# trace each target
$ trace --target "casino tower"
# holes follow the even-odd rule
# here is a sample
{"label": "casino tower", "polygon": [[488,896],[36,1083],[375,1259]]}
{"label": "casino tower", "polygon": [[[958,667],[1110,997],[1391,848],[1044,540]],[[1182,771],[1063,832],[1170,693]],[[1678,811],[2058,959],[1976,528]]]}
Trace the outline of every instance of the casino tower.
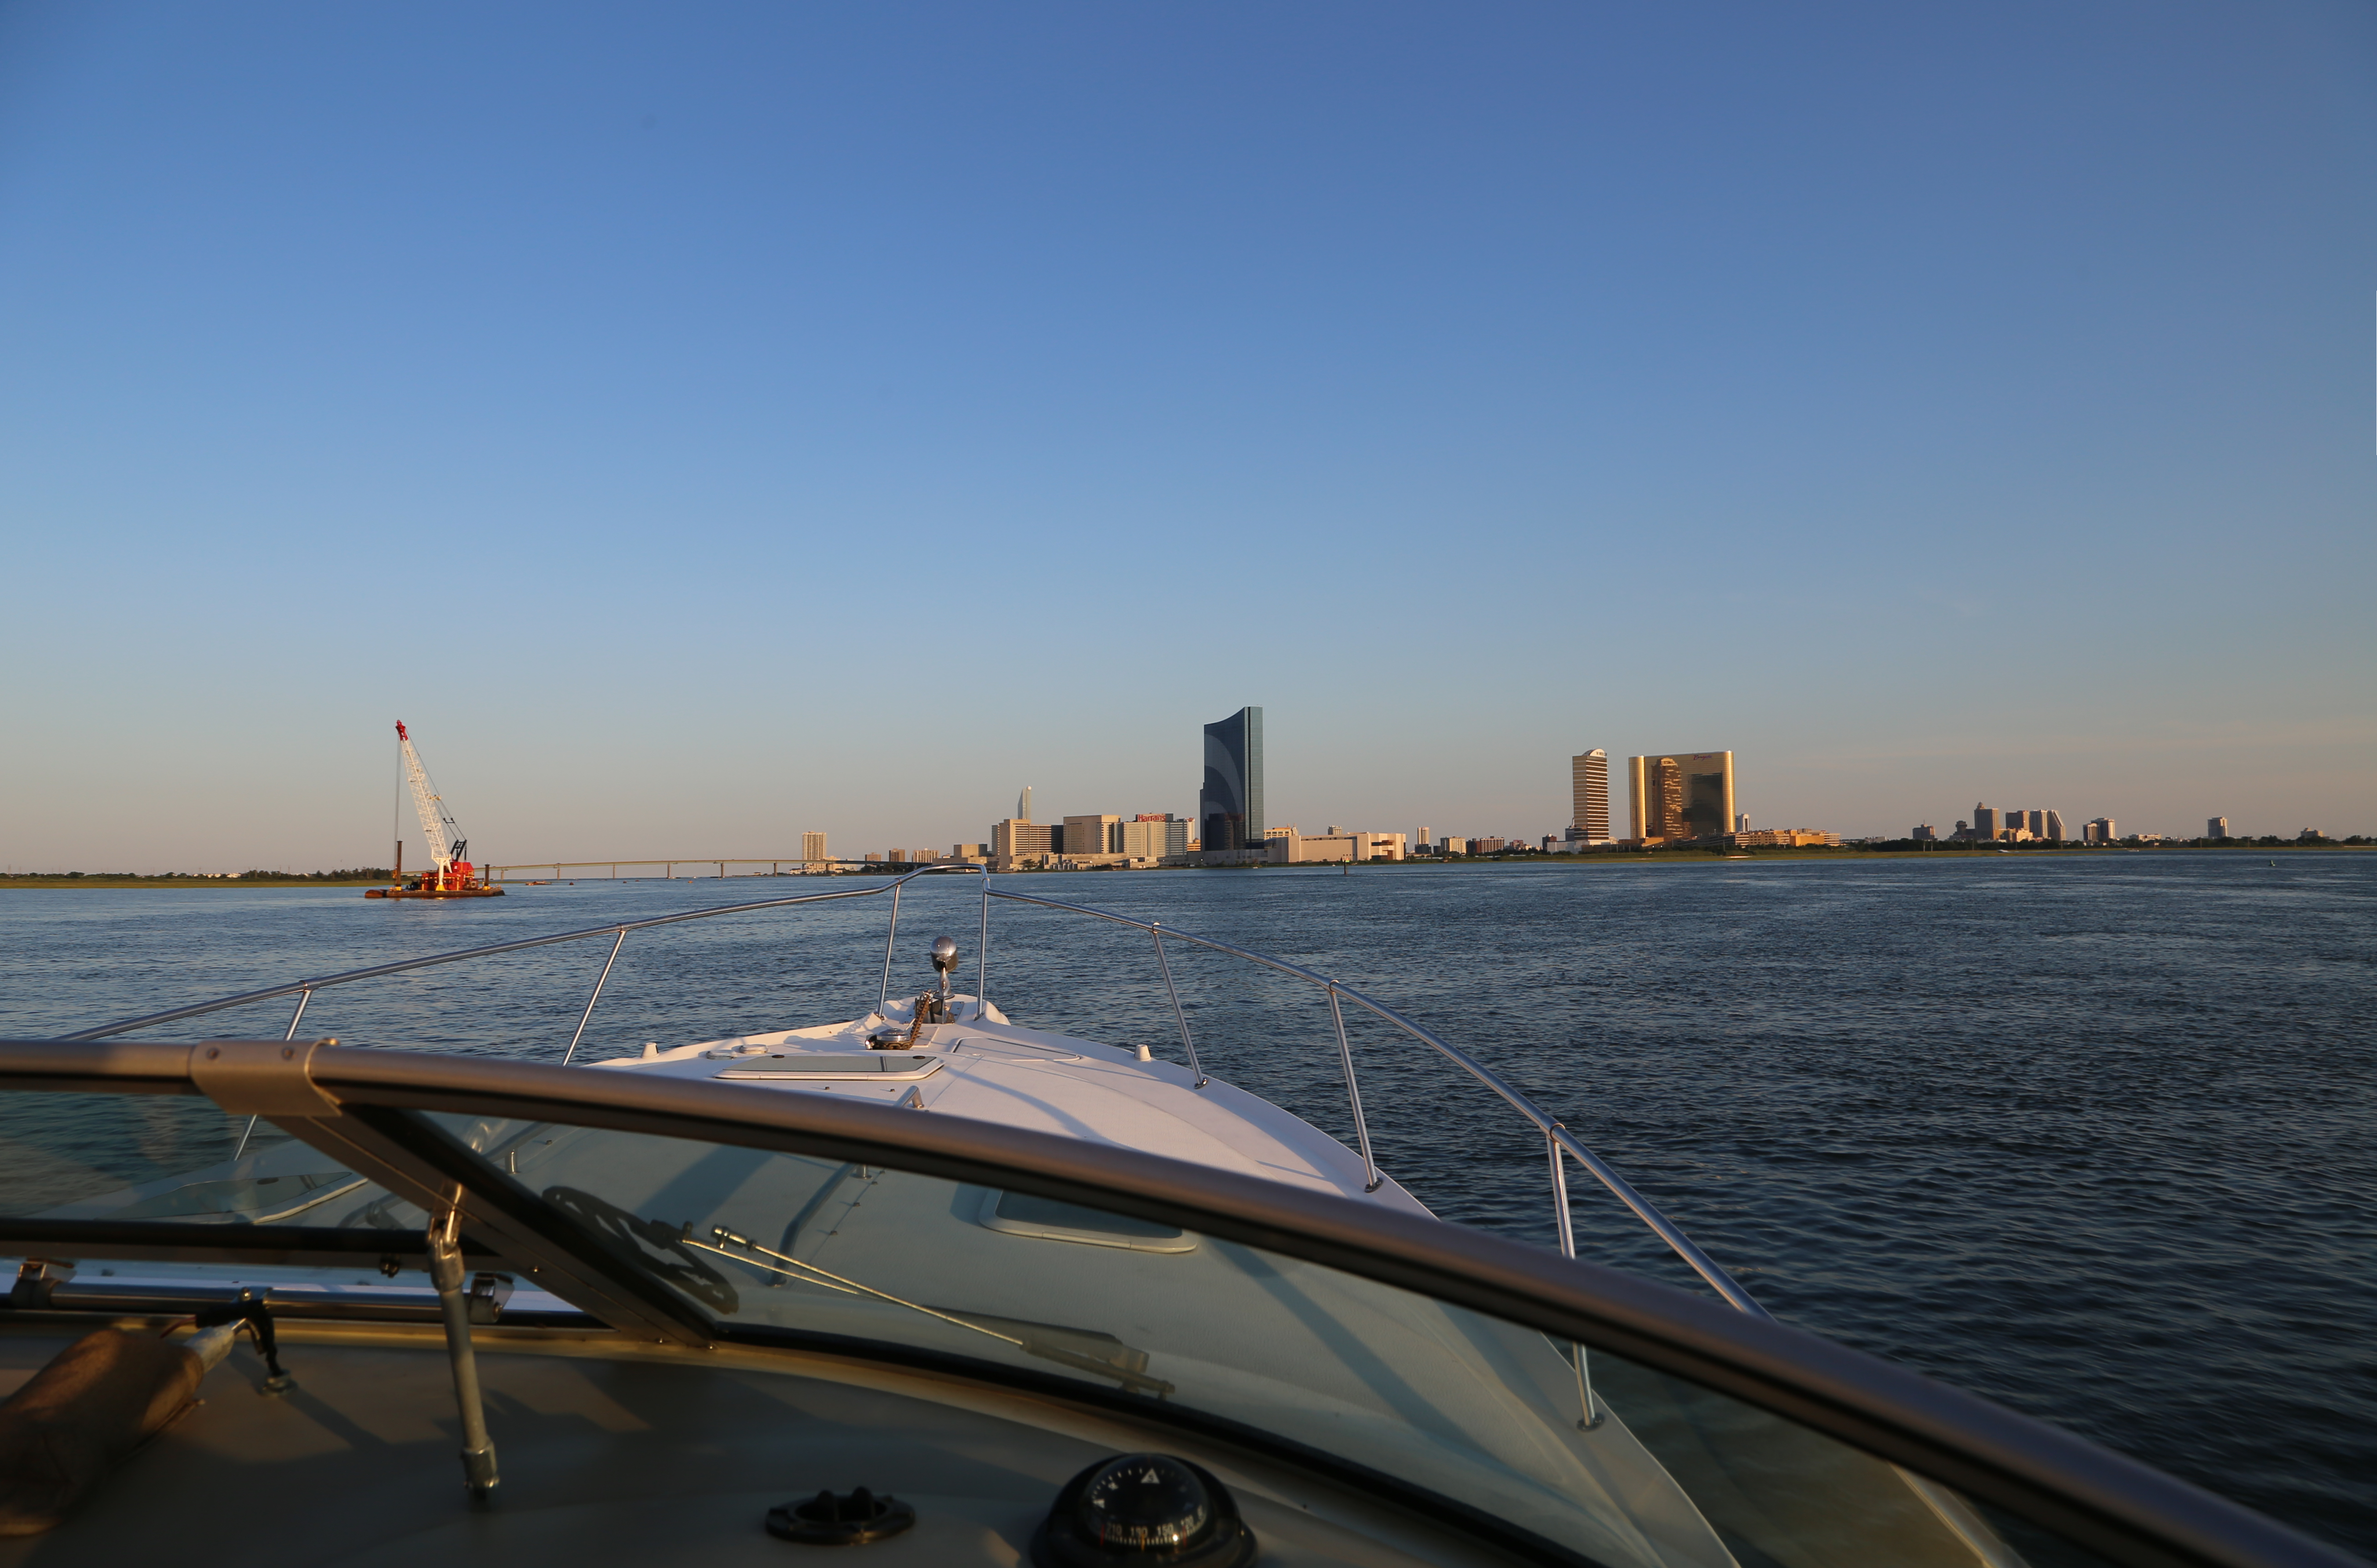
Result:
{"label": "casino tower", "polygon": [[1205,765],[1198,817],[1204,853],[1260,850],[1264,846],[1262,730],[1262,708],[1249,706],[1224,719],[1203,727]]}

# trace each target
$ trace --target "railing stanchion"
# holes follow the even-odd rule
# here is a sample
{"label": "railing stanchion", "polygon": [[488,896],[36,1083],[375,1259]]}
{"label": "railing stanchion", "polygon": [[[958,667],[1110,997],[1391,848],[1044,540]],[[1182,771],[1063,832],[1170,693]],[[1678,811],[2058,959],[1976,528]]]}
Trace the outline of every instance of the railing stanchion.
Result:
{"label": "railing stanchion", "polygon": [[[284,1040],[293,1040],[306,1008],[310,1001],[311,988],[301,991],[297,1007],[284,1035]],[[259,1119],[257,1115],[252,1114],[242,1132],[233,1157],[234,1161],[241,1157],[251,1138]]]}
{"label": "railing stanchion", "polygon": [[982,886],[977,968],[977,1022],[985,1020],[987,1007],[986,986],[987,927],[991,895],[988,883],[989,868],[985,863],[981,871]]}
{"label": "railing stanchion", "polygon": [[878,1014],[881,1013],[888,1001],[888,988],[892,962],[901,895],[906,878],[892,885],[893,898],[891,903],[881,985],[878,991]]}
{"label": "railing stanchion", "polygon": [[623,926],[615,939],[615,942],[599,975],[565,1055],[562,1065],[569,1065],[619,951],[627,933]]}
{"label": "railing stanchion", "polygon": [[1356,1124],[1360,1151],[1366,1169],[1366,1191],[1375,1191],[1383,1183],[1372,1154],[1357,1085],[1348,1036],[1343,1017],[1336,987],[1332,983],[1326,986],[1344,1069],[1348,1095]]}
{"label": "railing stanchion", "polygon": [[1210,1081],[1202,1072],[1196,1049],[1169,969],[1162,940],[1160,923],[1152,923],[1149,927],[1179,1032],[1188,1054],[1195,1081],[1193,1087],[1200,1090]]}
{"label": "railing stanchion", "polygon": [[[1564,1257],[1574,1260],[1576,1253],[1571,1210],[1566,1184],[1562,1151],[1551,1130],[1547,1128],[1546,1140],[1551,1171],[1559,1250]],[[1587,1347],[1581,1343],[1571,1342],[1571,1350],[1576,1373],[1583,1416],[1578,1424],[1581,1430],[1590,1430],[1601,1426],[1604,1418],[1591,1385]]]}

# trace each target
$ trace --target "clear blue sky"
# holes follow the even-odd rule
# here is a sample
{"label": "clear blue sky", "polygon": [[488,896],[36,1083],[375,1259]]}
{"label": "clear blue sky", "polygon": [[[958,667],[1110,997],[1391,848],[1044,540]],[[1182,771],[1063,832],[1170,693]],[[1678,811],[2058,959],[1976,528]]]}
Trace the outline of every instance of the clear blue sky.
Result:
{"label": "clear blue sky", "polygon": [[1860,833],[1952,822],[1979,798],[2153,830],[2377,832],[2371,515],[2377,497],[2377,10],[2365,5],[1927,6],[105,5],[0,5],[0,862],[24,867],[327,865],[386,859],[394,719],[406,718],[477,847],[496,856],[782,854],[822,827],[839,852],[978,838],[1029,781],[1041,812],[1193,810],[1201,723],[1264,705],[1273,820],[1488,834],[1559,828],[1571,752],[1731,748],[1752,820]]}

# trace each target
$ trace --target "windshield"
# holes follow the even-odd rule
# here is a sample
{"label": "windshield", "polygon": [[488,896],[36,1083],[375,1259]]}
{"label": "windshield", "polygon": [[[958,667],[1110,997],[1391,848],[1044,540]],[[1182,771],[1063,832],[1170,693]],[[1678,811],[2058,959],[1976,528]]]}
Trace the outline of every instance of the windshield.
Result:
{"label": "windshield", "polygon": [[[1679,1376],[1464,1305],[1191,1226],[1117,1211],[1097,1189],[1035,1177],[967,1180],[888,1165],[550,1120],[380,1109],[365,1124],[460,1179],[464,1191],[592,1271],[656,1289],[710,1340],[856,1359],[1035,1391],[1243,1444],[1356,1484],[1508,1546],[1620,1568],[1991,1568],[2095,1560],[2083,1550],[1810,1428]],[[0,1209],[27,1242],[16,1305],[166,1314],[259,1287],[276,1313],[435,1321],[436,1305],[422,1275],[424,1210],[305,1143],[194,1097],[59,1094],[0,1095]],[[588,1323],[604,1311],[484,1236],[473,1249],[472,1322]],[[197,1263],[188,1245],[156,1246],[161,1230],[205,1238],[227,1261]],[[76,1238],[66,1263],[30,1244],[39,1236]]]}
{"label": "windshield", "polygon": [[2011,1563],[2016,1557],[1970,1504],[1843,1444],[1691,1384],[1470,1310],[1263,1249],[1074,1202],[863,1164],[591,1128],[440,1115],[445,1129],[716,1323],[723,1336],[869,1347],[912,1360],[990,1363],[1030,1378],[1057,1380],[1349,1464],[1501,1520],[1607,1565]]}
{"label": "windshield", "polygon": [[419,1235],[424,1215],[267,1122],[224,1113],[208,1100],[188,1096],[46,1094],[0,1097],[0,1199],[10,1215],[35,1219],[182,1222],[197,1225],[296,1226],[310,1228],[365,1227]]}

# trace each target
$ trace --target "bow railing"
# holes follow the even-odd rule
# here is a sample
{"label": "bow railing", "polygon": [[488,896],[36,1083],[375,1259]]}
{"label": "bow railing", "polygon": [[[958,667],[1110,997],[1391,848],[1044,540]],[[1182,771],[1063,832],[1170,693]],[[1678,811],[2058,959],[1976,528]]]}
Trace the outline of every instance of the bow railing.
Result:
{"label": "bow railing", "polygon": [[1165,940],[1189,944],[1274,971],[1321,989],[1327,998],[1368,1191],[1383,1183],[1369,1139],[1344,1008],[1349,1002],[1425,1046],[1499,1097],[1539,1131],[1546,1143],[1559,1251],[1576,1255],[1565,1165],[1571,1158],[1600,1183],[1730,1305],[1755,1317],[1771,1316],[1750,1295],[1666,1216],[1558,1120],[1501,1075],[1405,1015],[1332,976],[1229,942],[1095,907],[994,887],[985,866],[929,865],[870,886],[727,904],[496,943],[312,977],[148,1014],[61,1037],[72,1041],[100,1040],[292,995],[299,999],[286,1035],[293,1039],[315,992],[329,987],[478,958],[610,936],[614,940],[561,1059],[571,1063],[620,952],[630,932],[737,914],[891,894],[877,1011],[888,1002],[902,892],[906,882],[925,875],[980,875],[982,894],[975,994],[978,1018],[986,1006],[990,901],[997,899],[1083,916],[1149,934],[1196,1089],[1209,1083],[1165,952]]}

